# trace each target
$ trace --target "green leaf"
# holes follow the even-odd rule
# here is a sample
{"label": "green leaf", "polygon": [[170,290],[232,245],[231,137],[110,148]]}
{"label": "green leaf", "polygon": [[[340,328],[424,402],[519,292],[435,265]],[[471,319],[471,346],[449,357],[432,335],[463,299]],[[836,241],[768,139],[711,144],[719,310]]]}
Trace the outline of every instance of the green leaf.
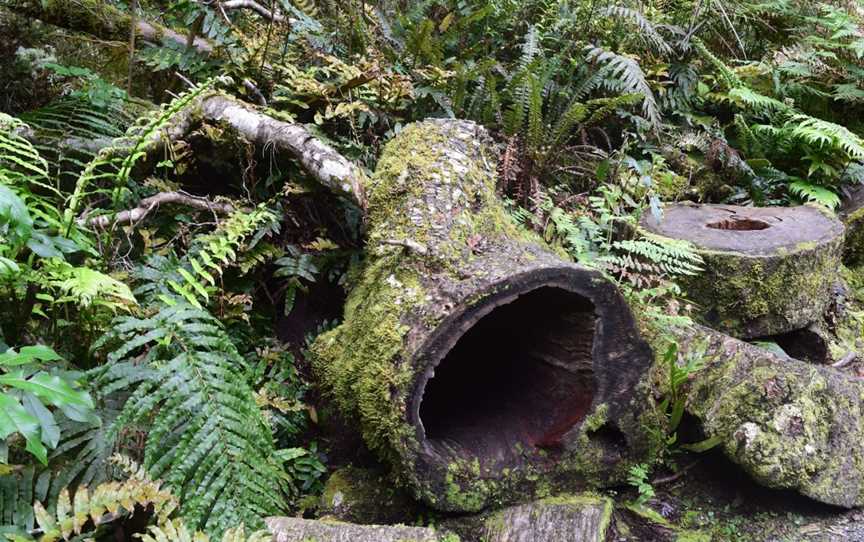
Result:
{"label": "green leaf", "polygon": [[28,378],[24,376],[23,370],[0,376],[0,383],[19,389],[30,392],[34,394],[55,406],[74,405],[93,408],[93,403],[88,393],[74,389],[68,382],[58,376],[42,371]]}
{"label": "green leaf", "polygon": [[699,453],[705,452],[712,449],[722,443],[723,439],[718,436],[714,436],[707,439],[691,444],[682,444],[681,448],[692,452]]}
{"label": "green leaf", "polygon": [[26,440],[26,449],[30,452],[43,464],[47,464],[47,451],[41,440],[38,420],[27,411],[16,398],[4,393],[0,393],[0,439],[4,439],[12,433],[20,433]]}
{"label": "green leaf", "polygon": [[44,361],[58,361],[63,359],[49,347],[41,345],[22,347],[18,353],[13,348],[0,355],[0,365],[9,366],[16,366],[30,363],[35,360]]}

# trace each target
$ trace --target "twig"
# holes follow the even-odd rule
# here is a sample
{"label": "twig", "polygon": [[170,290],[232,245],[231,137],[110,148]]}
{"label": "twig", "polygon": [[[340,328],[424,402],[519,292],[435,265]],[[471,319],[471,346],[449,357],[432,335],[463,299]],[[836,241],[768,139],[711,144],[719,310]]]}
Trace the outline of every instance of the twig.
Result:
{"label": "twig", "polygon": [[656,478],[650,482],[653,485],[659,485],[673,482],[677,480],[682,477],[685,473],[697,465],[701,460],[701,458],[696,460],[682,468],[677,472],[667,476]]}
{"label": "twig", "polygon": [[220,3],[221,7],[225,9],[249,9],[256,12],[263,17],[271,21],[279,23],[286,20],[284,16],[275,10],[272,11],[253,0],[229,0]]}
{"label": "twig", "polygon": [[228,214],[234,211],[234,206],[230,204],[213,202],[206,198],[191,195],[180,192],[162,192],[142,200],[138,207],[113,214],[96,216],[91,218],[83,217],[78,219],[78,224],[104,228],[110,225],[133,224],[140,222],[149,215],[151,211],[163,204],[176,204],[212,212],[216,214]]}
{"label": "twig", "polygon": [[836,368],[842,368],[848,365],[857,359],[858,355],[855,351],[851,351],[844,355],[840,360],[830,366]]}
{"label": "twig", "polygon": [[260,106],[265,107],[267,106],[267,101],[266,99],[258,88],[250,79],[245,78],[242,83],[244,87]]}

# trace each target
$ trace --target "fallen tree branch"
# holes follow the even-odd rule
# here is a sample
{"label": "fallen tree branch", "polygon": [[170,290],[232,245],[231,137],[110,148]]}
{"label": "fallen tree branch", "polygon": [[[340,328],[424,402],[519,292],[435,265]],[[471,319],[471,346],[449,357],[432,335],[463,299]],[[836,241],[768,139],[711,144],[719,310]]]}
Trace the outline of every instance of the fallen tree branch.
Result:
{"label": "fallen tree branch", "polygon": [[113,225],[134,224],[144,219],[155,209],[164,204],[177,204],[222,215],[231,213],[235,208],[232,204],[213,202],[204,197],[196,196],[180,192],[162,192],[152,196],[142,199],[138,207],[113,214],[109,214],[92,217],[82,217],[78,219],[79,225],[83,225],[102,228]]}
{"label": "fallen tree branch", "polygon": [[244,103],[221,94],[215,94],[204,98],[200,103],[200,112],[205,120],[227,124],[248,140],[261,146],[270,146],[279,151],[285,151],[297,159],[308,173],[319,183],[335,193],[349,197],[362,209],[366,209],[366,200],[363,187],[365,176],[361,169],[328,145],[313,135],[302,125],[278,120],[263,113]]}
{"label": "fallen tree branch", "polygon": [[256,12],[263,17],[271,21],[279,23],[283,22],[287,19],[277,11],[275,13],[253,0],[228,0],[221,3],[221,7],[227,10],[236,9],[248,9]]}
{"label": "fallen tree branch", "polygon": [[836,368],[842,368],[848,365],[857,359],[858,356],[856,352],[850,350],[845,356],[835,363],[830,366]]}

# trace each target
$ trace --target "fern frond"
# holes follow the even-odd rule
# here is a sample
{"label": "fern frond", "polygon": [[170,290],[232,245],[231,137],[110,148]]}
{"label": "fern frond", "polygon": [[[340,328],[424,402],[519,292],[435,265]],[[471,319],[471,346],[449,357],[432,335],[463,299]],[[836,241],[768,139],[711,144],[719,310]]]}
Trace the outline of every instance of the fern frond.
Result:
{"label": "fern frond", "polygon": [[88,163],[78,177],[75,187],[64,213],[64,229],[68,232],[74,223],[79,208],[93,181],[106,180],[115,186],[124,185],[128,182],[133,168],[138,161],[146,156],[147,151],[158,142],[158,133],[193,101],[212,89],[217,81],[212,78],[189,91],[180,95],[150,116],[128,129],[125,136],[115,141],[114,145],[102,149],[96,157]]}
{"label": "fern frond", "polygon": [[596,47],[589,47],[587,55],[587,60],[609,68],[607,85],[618,91],[639,93],[643,98],[643,112],[649,122],[654,128],[658,128],[661,122],[661,116],[657,102],[645,75],[639,64],[635,59]]}
{"label": "fern frond", "polygon": [[[117,320],[113,328],[96,346],[112,346],[107,363],[96,382],[99,389],[128,389],[131,393],[114,425],[118,428],[133,422],[147,423],[150,429],[144,452],[144,466],[151,477],[163,479],[181,500],[180,513],[198,528],[213,534],[241,524],[259,526],[263,516],[282,512],[283,495],[297,490],[288,485],[275,454],[271,430],[255,401],[254,393],[243,375],[244,361],[228,338],[220,322],[209,314],[185,303],[178,303],[171,307],[165,307],[150,318],[123,317]],[[133,382],[126,375],[143,364],[147,370]]]}
{"label": "fern frond", "polygon": [[834,123],[803,114],[798,114],[791,117],[789,122],[793,127],[791,131],[792,136],[820,148],[837,148],[845,152],[850,159],[857,160],[864,160],[864,140],[845,127]]}
{"label": "fern frond", "polygon": [[663,55],[667,55],[672,53],[672,48],[658,31],[654,24],[640,11],[623,6],[610,6],[600,12],[604,15],[635,23],[639,30],[639,36],[647,42],[654,50]]}
{"label": "fern frond", "polygon": [[800,180],[790,183],[788,188],[791,193],[807,201],[819,204],[833,210],[840,206],[841,200],[838,194],[824,187],[820,186]]}
{"label": "fern frond", "polygon": [[[85,486],[78,487],[72,498],[68,489],[63,489],[60,493],[53,513],[49,513],[40,502],[36,502],[33,508],[36,521],[41,532],[40,542],[53,542],[60,539],[69,540],[73,534],[80,535],[89,521],[96,526],[119,515],[133,512],[136,506],[146,509],[151,507],[155,516],[164,522],[178,506],[176,498],[168,491],[161,488],[159,483],[137,472],[136,475],[122,482],[109,482],[101,484],[91,491]],[[134,471],[139,470],[134,462],[116,455],[115,460]]]}

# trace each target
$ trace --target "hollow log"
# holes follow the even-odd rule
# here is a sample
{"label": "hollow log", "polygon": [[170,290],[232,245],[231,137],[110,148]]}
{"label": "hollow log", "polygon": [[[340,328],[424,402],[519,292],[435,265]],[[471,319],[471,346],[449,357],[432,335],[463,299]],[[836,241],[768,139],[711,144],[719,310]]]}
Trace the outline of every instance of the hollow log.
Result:
{"label": "hollow log", "polygon": [[785,208],[758,208],[723,205],[702,205],[683,203],[666,207],[661,221],[649,213],[641,222],[641,227],[653,234],[692,242],[705,261],[704,272],[684,279],[682,284],[690,299],[697,303],[701,320],[707,325],[736,337],[747,339],[777,335],[801,329],[820,319],[830,303],[832,288],[839,278],[844,229],[843,224],[828,212],[812,206]]}
{"label": "hollow log", "polygon": [[471,122],[432,120],[408,126],[387,145],[376,170],[366,187],[368,228],[367,261],[355,274],[342,325],[318,338],[312,348],[313,363],[325,389],[345,413],[356,419],[368,445],[393,466],[400,480],[422,501],[446,511],[476,511],[490,504],[522,499],[534,492],[583,484],[621,481],[627,459],[645,452],[647,439],[640,416],[646,401],[640,384],[652,358],[651,350],[640,337],[629,308],[613,284],[597,273],[569,262],[511,221],[495,191],[495,157],[486,131]]}
{"label": "hollow log", "polygon": [[[759,483],[770,488],[793,490],[818,501],[844,507],[864,506],[864,380],[829,366],[821,366],[779,356],[766,350],[700,326],[678,329],[676,333],[683,356],[694,356],[703,359],[704,368],[692,374],[686,385],[686,410],[699,424],[706,437],[717,439],[724,453]],[[666,369],[659,367],[655,369],[655,380],[662,383],[667,378]]]}

